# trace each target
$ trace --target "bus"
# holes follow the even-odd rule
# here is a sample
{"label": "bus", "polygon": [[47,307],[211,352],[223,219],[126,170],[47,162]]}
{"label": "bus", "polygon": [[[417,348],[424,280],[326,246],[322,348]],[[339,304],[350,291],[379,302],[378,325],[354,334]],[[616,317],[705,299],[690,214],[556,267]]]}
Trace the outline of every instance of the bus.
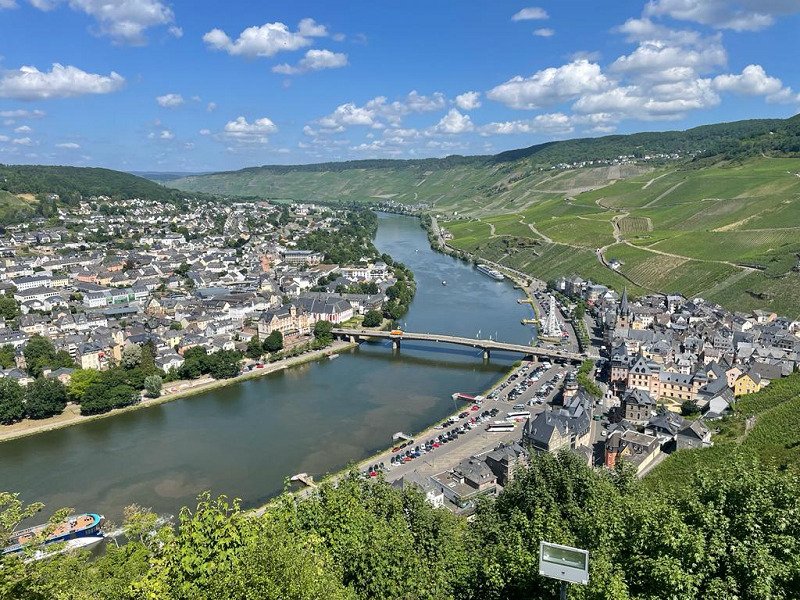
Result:
{"label": "bus", "polygon": [[511,411],[507,413],[507,420],[513,420],[517,421],[527,419],[531,416],[530,412],[526,411]]}
{"label": "bus", "polygon": [[488,432],[509,432],[514,431],[515,423],[507,421],[496,421],[492,423],[487,425],[485,429]]}

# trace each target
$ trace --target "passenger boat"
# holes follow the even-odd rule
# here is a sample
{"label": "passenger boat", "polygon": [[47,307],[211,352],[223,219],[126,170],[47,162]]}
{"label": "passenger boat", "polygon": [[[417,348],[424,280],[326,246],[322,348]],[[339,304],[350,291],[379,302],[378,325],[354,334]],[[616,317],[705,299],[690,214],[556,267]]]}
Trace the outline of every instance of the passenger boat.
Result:
{"label": "passenger boat", "polygon": [[485,264],[478,264],[476,268],[479,271],[485,274],[498,281],[501,281],[505,279],[505,276],[501,273]]}
{"label": "passenger boat", "polygon": [[[43,542],[45,545],[86,537],[101,535],[100,530],[104,522],[104,516],[94,513],[87,513],[71,517],[56,526]],[[43,524],[14,532],[9,538],[10,544],[3,549],[2,554],[9,554],[22,551],[26,544],[33,542],[48,529],[49,524]]]}

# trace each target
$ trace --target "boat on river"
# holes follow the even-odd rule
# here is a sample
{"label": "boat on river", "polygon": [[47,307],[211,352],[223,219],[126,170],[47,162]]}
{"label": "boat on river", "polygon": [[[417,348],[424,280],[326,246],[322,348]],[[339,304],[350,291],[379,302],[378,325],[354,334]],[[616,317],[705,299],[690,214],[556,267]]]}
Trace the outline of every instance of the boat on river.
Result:
{"label": "boat on river", "polygon": [[479,271],[498,281],[502,281],[506,278],[502,273],[497,270],[493,269],[489,266],[485,264],[478,264],[476,268]]}
{"label": "boat on river", "polygon": [[[96,537],[101,535],[100,530],[105,520],[103,516],[95,513],[86,513],[71,517],[56,525],[43,541],[42,545],[47,545],[87,537]],[[47,524],[42,524],[14,532],[9,539],[9,545],[3,548],[2,555],[21,552],[27,544],[34,542],[43,535],[53,525]]]}

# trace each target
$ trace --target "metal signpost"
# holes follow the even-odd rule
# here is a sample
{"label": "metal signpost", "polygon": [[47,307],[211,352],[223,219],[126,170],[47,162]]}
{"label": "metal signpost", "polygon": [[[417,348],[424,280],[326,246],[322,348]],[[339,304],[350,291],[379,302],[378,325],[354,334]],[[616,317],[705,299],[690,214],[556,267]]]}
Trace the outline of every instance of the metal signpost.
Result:
{"label": "metal signpost", "polygon": [[567,583],[573,583],[587,585],[589,581],[589,552],[585,550],[542,541],[540,547],[539,574],[543,576],[559,580],[561,584],[560,594],[561,600],[567,600]]}

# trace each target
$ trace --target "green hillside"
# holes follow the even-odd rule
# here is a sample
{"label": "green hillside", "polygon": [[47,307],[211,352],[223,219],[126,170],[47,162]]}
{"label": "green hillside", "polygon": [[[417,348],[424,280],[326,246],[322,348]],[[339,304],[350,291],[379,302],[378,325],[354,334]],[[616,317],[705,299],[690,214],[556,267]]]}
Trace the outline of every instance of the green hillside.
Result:
{"label": "green hillside", "polygon": [[122,172],[99,168],[87,168],[62,166],[26,165],[0,165],[0,190],[17,194],[57,194],[64,199],[73,199],[98,195],[104,195],[117,198],[138,198],[167,201],[179,198],[181,194],[147,179]]}

